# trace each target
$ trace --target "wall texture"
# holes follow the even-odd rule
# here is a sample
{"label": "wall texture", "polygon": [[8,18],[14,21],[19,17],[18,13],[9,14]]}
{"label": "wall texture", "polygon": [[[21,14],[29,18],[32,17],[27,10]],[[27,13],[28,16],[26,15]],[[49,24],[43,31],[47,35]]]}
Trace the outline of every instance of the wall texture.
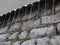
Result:
{"label": "wall texture", "polygon": [[[32,12],[28,14],[25,13],[25,16],[24,14],[21,16],[19,17],[18,15],[18,18],[14,18],[12,19],[14,20],[10,19],[11,20],[14,21],[10,23],[10,21],[7,22],[9,23],[5,25],[3,22],[2,24],[6,26],[2,26],[0,29],[0,45],[60,45],[60,7],[59,9],[60,5],[58,4],[55,8],[55,14],[54,14],[50,11],[54,11],[51,9],[47,9],[45,13],[44,9],[42,10],[40,11],[42,12],[36,11],[32,13]],[[8,16],[10,14],[9,12]],[[0,22],[1,24],[1,19]],[[13,14],[12,12],[11,14]],[[44,12],[43,13],[43,11],[44,11]],[[46,14],[46,12],[47,12],[47,13]],[[7,15],[6,14],[6,16],[7,16]],[[1,17],[0,16],[0,18],[1,18]],[[6,22],[5,21],[5,23],[6,23]]]}

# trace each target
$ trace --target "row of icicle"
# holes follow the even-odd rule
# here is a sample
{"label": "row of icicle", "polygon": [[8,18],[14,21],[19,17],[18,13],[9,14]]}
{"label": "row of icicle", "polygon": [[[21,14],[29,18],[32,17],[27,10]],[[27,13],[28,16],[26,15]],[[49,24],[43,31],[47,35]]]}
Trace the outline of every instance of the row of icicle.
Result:
{"label": "row of icicle", "polygon": [[[52,8],[52,12],[54,14],[55,13],[55,6],[54,6],[54,2],[55,0],[53,0],[53,8]],[[40,11],[39,8],[40,8],[40,5],[38,4],[38,14],[37,14],[37,18],[38,18],[39,11]],[[45,15],[46,15],[46,10],[48,9],[46,7],[47,7],[47,4],[45,3]],[[33,5],[31,5],[30,16],[32,14],[32,7]],[[13,17],[12,21],[10,25],[12,25],[13,21],[15,17],[15,15]],[[4,24],[5,20],[2,23],[1,29]],[[27,9],[25,9],[25,15],[26,15]],[[17,17],[17,19],[18,19],[19,16],[19,13]],[[8,22],[9,22],[10,19],[10,17],[9,17]],[[46,0],[45,0],[46,1]],[[25,5],[26,6],[26,5]],[[15,14],[15,13],[14,13]],[[17,20],[16,21],[17,21]],[[15,22],[16,23],[16,22]]]}

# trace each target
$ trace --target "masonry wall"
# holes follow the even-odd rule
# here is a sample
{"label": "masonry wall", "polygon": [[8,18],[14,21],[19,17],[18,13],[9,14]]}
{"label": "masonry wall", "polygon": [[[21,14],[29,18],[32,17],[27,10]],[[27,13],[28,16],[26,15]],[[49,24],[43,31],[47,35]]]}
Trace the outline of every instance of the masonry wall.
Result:
{"label": "masonry wall", "polygon": [[12,23],[14,24],[9,27],[9,25],[4,26],[6,27],[0,28],[0,45],[60,45],[60,9],[59,11],[60,7],[59,5],[57,6],[56,6],[55,10],[55,14],[51,13],[51,9],[47,10],[47,13],[45,13],[45,10],[43,13],[39,13],[39,15],[37,10],[36,12],[29,14],[27,14],[20,19],[20,18],[14,20],[15,23]]}

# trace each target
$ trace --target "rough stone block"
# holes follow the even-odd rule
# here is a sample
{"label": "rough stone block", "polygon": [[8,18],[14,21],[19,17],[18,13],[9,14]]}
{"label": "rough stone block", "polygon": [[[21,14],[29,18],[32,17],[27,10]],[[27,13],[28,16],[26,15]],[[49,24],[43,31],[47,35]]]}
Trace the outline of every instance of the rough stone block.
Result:
{"label": "rough stone block", "polygon": [[28,40],[22,43],[21,45],[35,45],[35,39],[30,39],[32,40]]}
{"label": "rough stone block", "polygon": [[20,41],[16,41],[15,43],[14,41],[12,45],[20,45]]}
{"label": "rough stone block", "polygon": [[37,20],[26,21],[28,22],[23,22],[22,29],[23,30],[27,30],[28,31],[33,28],[39,27],[40,25],[40,21],[42,20],[39,19],[35,19]]}
{"label": "rough stone block", "polygon": [[49,45],[49,38],[47,37],[42,38],[36,39],[37,45]]}
{"label": "rough stone block", "polygon": [[9,39],[16,39],[19,32],[16,32],[14,33],[7,38]]}
{"label": "rough stone block", "polygon": [[33,28],[39,27],[41,23],[41,20],[40,19],[36,19],[33,23],[32,26],[33,24]]}
{"label": "rough stone block", "polygon": [[50,39],[50,44],[53,45],[60,45],[60,36],[56,36]]}
{"label": "rough stone block", "polygon": [[54,26],[49,26],[51,27],[46,27],[42,28],[34,29],[30,31],[30,36],[31,38],[38,37],[49,36],[57,35],[56,34],[56,30]]}
{"label": "rough stone block", "polygon": [[21,32],[21,34],[19,35],[19,39],[23,39],[26,38],[27,34],[28,36],[28,32],[26,31],[25,31]]}
{"label": "rough stone block", "polygon": [[23,30],[27,30],[28,31],[32,28],[33,22],[34,21],[26,21],[28,22],[23,22],[22,29]]}
{"label": "rough stone block", "polygon": [[42,19],[42,24],[53,23],[60,22],[60,13],[57,14],[48,16],[43,16]]}
{"label": "rough stone block", "polygon": [[0,33],[6,33],[8,28],[8,26],[5,27],[0,29]]}
{"label": "rough stone block", "polygon": [[5,41],[9,35],[9,33],[5,34],[1,34],[0,37],[0,41]]}
{"label": "rough stone block", "polygon": [[12,42],[10,41],[6,42],[0,42],[0,45],[11,45]]}
{"label": "rough stone block", "polygon": [[19,23],[14,23],[16,24],[12,25],[8,31],[11,32],[12,31],[16,31],[21,28],[21,24]]}

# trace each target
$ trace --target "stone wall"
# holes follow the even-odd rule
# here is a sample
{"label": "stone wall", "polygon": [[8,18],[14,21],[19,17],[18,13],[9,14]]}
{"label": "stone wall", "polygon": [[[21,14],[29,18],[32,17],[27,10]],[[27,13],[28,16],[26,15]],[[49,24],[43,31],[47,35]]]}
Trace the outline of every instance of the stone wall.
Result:
{"label": "stone wall", "polygon": [[9,24],[11,22],[7,22],[9,23],[3,27],[1,28],[0,29],[0,45],[60,45],[60,9],[59,11],[60,7],[59,9],[60,5],[57,5],[55,9],[55,14],[51,13],[51,10],[50,9],[46,10],[47,12],[46,14],[45,10],[43,13],[39,13],[38,15],[38,11],[36,11],[33,13],[24,15],[24,16],[20,18],[19,16],[16,20],[15,17],[13,21],[14,23],[10,25]]}

